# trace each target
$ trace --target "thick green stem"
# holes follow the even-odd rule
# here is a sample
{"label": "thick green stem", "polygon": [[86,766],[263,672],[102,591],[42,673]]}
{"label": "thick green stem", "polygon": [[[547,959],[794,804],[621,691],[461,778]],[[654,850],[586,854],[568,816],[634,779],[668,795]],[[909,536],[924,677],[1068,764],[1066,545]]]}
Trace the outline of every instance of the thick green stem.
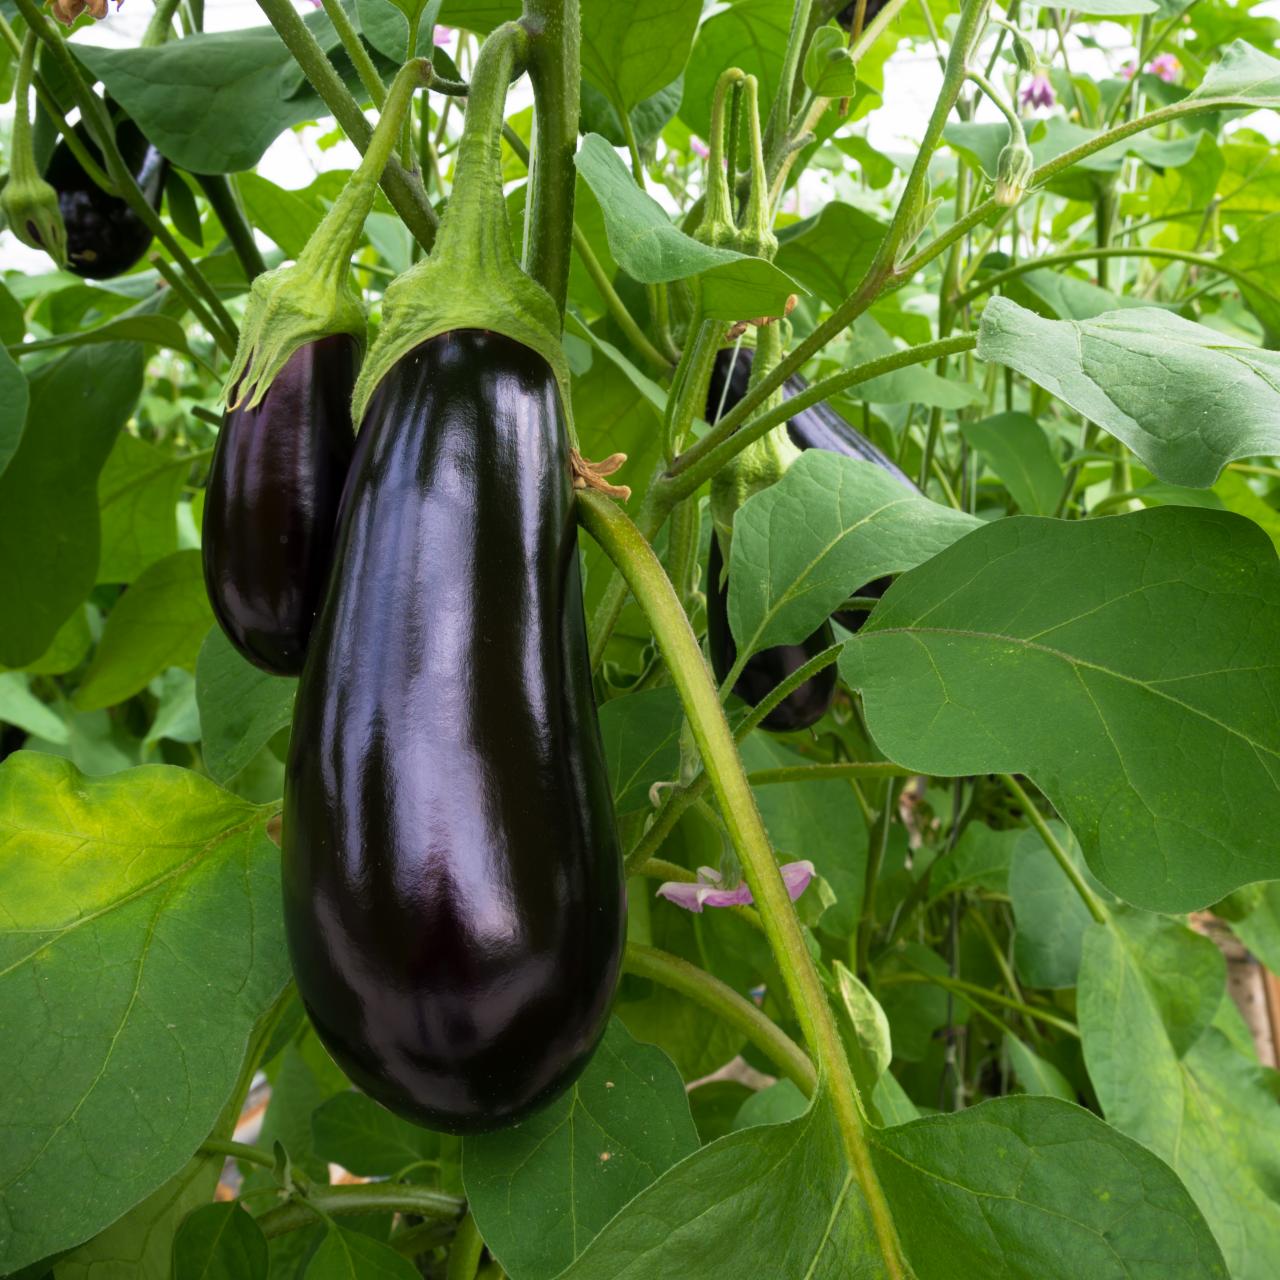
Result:
{"label": "thick green stem", "polygon": [[344,50],[356,71],[365,90],[369,94],[374,106],[380,110],[385,102],[387,90],[366,48],[342,5],[341,0],[322,0],[322,6],[334,27]]}
{"label": "thick green stem", "polygon": [[769,172],[777,172],[789,148],[791,139],[788,132],[792,117],[793,92],[800,62],[809,33],[809,21],[813,0],[795,0],[786,50],[776,92],[765,135],[767,151],[770,158]]}
{"label": "thick green stem", "polygon": [[533,157],[525,222],[524,265],[526,271],[548,291],[563,316],[568,291],[576,175],[574,157],[577,147],[580,92],[580,25],[578,0],[525,0],[522,21],[530,35],[529,70],[535,98],[535,123]]}
{"label": "thick green stem", "polygon": [[158,0],[152,16],[141,40],[141,47],[157,47],[165,43],[172,33],[173,18],[180,0]]}
{"label": "thick green stem", "polygon": [[[678,458],[659,483],[664,499],[675,500],[693,492],[750,443],[803,410],[853,386],[895,370],[975,348],[977,339],[973,334],[959,334],[942,340],[902,350],[853,367],[815,383],[796,396],[788,398],[742,425],[743,420],[736,409],[722,419],[693,446]],[[777,385],[776,370],[762,380],[759,386]],[[783,367],[790,362],[784,359],[777,368]]]}
{"label": "thick green stem", "polygon": [[450,1247],[444,1280],[475,1280],[484,1247],[484,1243],[472,1214],[468,1213],[460,1223]]}
{"label": "thick green stem", "polygon": [[305,1199],[293,1200],[260,1216],[256,1221],[268,1239],[315,1224],[318,1214],[333,1216],[384,1213],[405,1213],[449,1222],[459,1220],[465,1210],[465,1202],[457,1197],[417,1185],[387,1182],[316,1187],[307,1191]]}
{"label": "thick green stem", "polygon": [[[323,49],[294,9],[290,0],[258,0],[259,6],[303,71],[310,83],[354,145],[363,153],[368,147],[373,131],[358,104],[349,92]],[[390,201],[409,230],[424,248],[431,249],[439,221],[418,178],[407,171],[393,156],[388,162],[380,182]]]}
{"label": "thick green stem", "polygon": [[233,1159],[242,1164],[251,1164],[270,1169],[275,1167],[275,1158],[272,1153],[251,1145],[230,1140],[210,1137],[201,1144],[201,1151]]}
{"label": "thick green stem", "polygon": [[654,981],[688,998],[711,1012],[739,1032],[774,1063],[780,1073],[790,1079],[808,1096],[814,1092],[817,1081],[813,1066],[803,1050],[754,1004],[716,977],[679,957],[641,944],[627,943],[623,964],[624,972]]}
{"label": "thick green stem", "polygon": [[253,231],[246,218],[227,175],[221,174],[206,175],[194,174],[220,223],[250,283],[267,269],[253,235]]}
{"label": "thick green stem", "polygon": [[1001,774],[1001,779],[1022,808],[1047,848],[1059,865],[1084,903],[1095,922],[1105,924],[1109,922],[1109,916],[1103,903],[1089,885],[1046,821],[1033,801],[1022,786],[1011,775]]}
{"label": "thick green stem", "polygon": [[614,502],[588,491],[578,497],[579,518],[623,574],[652,627],[656,641],[677,688],[734,848],[737,852],[789,996],[806,1039],[826,1081],[846,1155],[866,1201],[886,1273],[895,1280],[904,1280],[906,1272],[891,1212],[875,1170],[857,1098],[857,1089],[832,1012],[792,903],[783,882],[731,732],[698,643],[663,568],[642,535]]}

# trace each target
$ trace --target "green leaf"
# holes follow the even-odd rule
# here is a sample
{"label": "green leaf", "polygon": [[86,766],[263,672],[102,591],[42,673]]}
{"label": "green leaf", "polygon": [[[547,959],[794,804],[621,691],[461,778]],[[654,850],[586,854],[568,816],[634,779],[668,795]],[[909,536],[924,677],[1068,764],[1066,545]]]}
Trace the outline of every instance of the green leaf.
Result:
{"label": "green leaf", "polygon": [[369,43],[379,52],[399,66],[409,58],[410,20],[416,16],[415,51],[417,56],[429,56],[434,44],[433,31],[440,14],[441,0],[357,0],[357,10],[361,32]]}
{"label": "green leaf", "polygon": [[0,723],[13,725],[36,737],[58,744],[69,743],[69,732],[67,724],[53,709],[30,692],[26,675],[19,672],[0,673]]}
{"label": "green leaf", "polygon": [[0,480],[0,664],[20,667],[36,659],[49,647],[60,628],[93,587],[99,556],[98,475],[142,388],[143,350],[135,343],[76,349],[39,368],[32,376],[29,420],[40,428],[27,432]]}
{"label": "green leaf", "polygon": [[974,421],[962,421],[959,425],[964,436],[1005,486],[1020,511],[1030,515],[1051,515],[1055,513],[1063,487],[1063,473],[1044,431],[1032,416],[1018,412],[1009,412]]}
{"label": "green leaf", "polygon": [[615,807],[618,814],[651,810],[650,789],[654,782],[675,780],[679,769],[680,749],[679,739],[683,717],[682,705],[673,687],[663,687],[625,695],[606,702],[599,710],[599,722],[608,762]]}
{"label": "green leaf", "polygon": [[1280,972],[1280,880],[1247,886],[1237,891],[1215,907],[1215,914],[1230,922],[1232,930],[1249,951],[1274,973]]}
{"label": "green leaf", "polygon": [[1235,40],[1225,50],[1220,60],[1211,66],[1200,86],[1189,95],[1189,100],[1219,100],[1237,105],[1265,108],[1280,108],[1280,61],[1265,54],[1244,40]]}
{"label": "green leaf", "polygon": [[812,37],[804,62],[803,77],[806,87],[818,98],[839,98],[852,96],[857,86],[856,65],[848,48],[846,35],[838,26],[828,25],[817,30]]}
{"label": "green leaf", "polygon": [[200,552],[194,548],[177,552],[151,565],[126,591],[109,614],[103,635],[73,701],[80,710],[92,710],[118,704],[145,687],[151,678],[172,665],[194,670],[197,655],[212,619],[204,584]]}
{"label": "green leaf", "polygon": [[138,314],[121,316],[89,329],[71,332],[24,344],[23,353],[48,349],[131,341],[168,349],[191,356],[185,333],[180,323],[171,316],[155,314]]}
{"label": "green leaf", "polygon": [[382,1178],[397,1177],[410,1166],[439,1159],[440,1135],[399,1118],[364,1094],[347,1089],[327,1099],[311,1116],[314,1151],[325,1161],[332,1162],[361,1177]]}
{"label": "green leaf", "polygon": [[1220,1241],[1233,1277],[1249,1280],[1272,1276],[1280,1253],[1280,1120],[1266,1072],[1233,1049],[1217,1027],[1206,1027],[1207,1016],[1223,998],[1224,963],[1211,942],[1177,922],[1125,915],[1109,926],[1093,925],[1086,935],[1077,1001],[1086,1066],[1105,1115],[1113,1125],[1147,1145],[1180,1175]]}
{"label": "green leaf", "polygon": [[862,280],[887,229],[886,225],[878,215],[845,203],[831,201],[824,205],[817,215],[783,228],[778,232],[779,248],[775,260],[778,266],[833,308],[841,304]]}
{"label": "green leaf", "polygon": [[199,741],[201,736],[199,716],[195,695],[195,680],[189,672],[175,667],[166,671],[153,683],[152,690],[159,700],[154,719],[143,741],[144,748],[149,747],[164,739],[191,744]]}
{"label": "green leaf", "polygon": [[211,1201],[224,1163],[221,1157],[197,1156],[186,1163],[180,1172],[97,1235],[58,1261],[52,1272],[56,1280],[173,1280],[191,1273],[173,1271],[173,1240],[187,1214]]}
{"label": "green leaf", "polygon": [[[221,33],[188,35],[156,47],[117,48],[73,42],[71,48],[95,79],[100,79],[151,142],[175,164],[194,173],[233,173],[252,168],[279,134],[292,126],[328,115],[327,109],[312,91],[271,26]],[[327,50],[337,45],[337,37],[324,14],[310,14],[304,20]]]}
{"label": "green leaf", "polygon": [[410,1260],[383,1243],[368,1236],[330,1222],[327,1233],[308,1264],[304,1274],[305,1280],[421,1280],[420,1273]]}
{"label": "green leaf", "polygon": [[1017,830],[995,830],[980,822],[970,822],[964,829],[953,850],[930,865],[930,899],[934,901],[946,893],[972,886],[983,888],[995,893],[1006,893],[1014,846],[1023,834]]}
{"label": "green leaf", "polygon": [[619,5],[616,0],[581,0],[581,41],[582,73],[621,110],[628,111],[678,78],[687,60],[702,9],[701,0],[633,0]]}
{"label": "green leaf", "polygon": [[888,1069],[892,1056],[890,1026],[884,1011],[871,992],[854,973],[837,959],[833,965],[841,1015],[840,1028],[857,1085],[863,1099],[870,1100],[880,1079]]}
{"label": "green leaf", "polygon": [[19,446],[26,420],[29,397],[27,379],[13,359],[4,348],[0,346],[0,475],[2,475]]}
{"label": "green leaf", "polygon": [[860,587],[879,577],[907,570],[925,561],[981,524],[977,518],[937,504],[908,488],[876,464],[820,450],[807,450],[790,466],[782,479],[749,499],[736,513],[730,560],[729,617],[739,654],[803,640]]}
{"label": "green leaf", "polygon": [[598,133],[585,136],[576,157],[578,171],[596,196],[603,212],[610,251],[623,270],[639,283],[664,283],[705,273],[704,306],[707,317],[733,320],[783,314],[787,299],[796,289],[795,282],[780,269],[761,259],[747,257],[732,250],[704,245],[675,226],[660,205],[640,189],[612,147]]}
{"label": "green leaf", "polygon": [[1081,1278],[1178,1276],[1178,1280],[1226,1280],[1227,1270],[1213,1235],[1176,1175],[1155,1156],[1079,1106],[1044,1097],[1012,1096],[873,1134],[873,1158],[890,1204],[901,1209],[894,1218],[917,1280],[948,1280],[971,1276],[1076,1280]]}
{"label": "green leaf", "polygon": [[[1008,890],[1015,919],[1014,958],[1019,977],[1029,986],[1063,990],[1076,985],[1084,934],[1093,921],[1086,905],[1036,831],[1024,829],[1016,843],[1008,879]],[[1060,822],[1053,821],[1049,824],[1073,863],[1081,864],[1081,851],[1071,832]],[[1084,867],[1080,869],[1095,891],[1099,886]]]}
{"label": "green leaf", "polygon": [[173,1248],[173,1276],[202,1280],[266,1280],[269,1270],[269,1257],[267,1241],[260,1226],[238,1201],[204,1205],[187,1216],[177,1234]]}
{"label": "green leaf", "polygon": [[219,627],[214,626],[203,640],[196,663],[196,692],[201,721],[205,763],[214,779],[223,783],[239,773],[278,731],[291,724],[297,680],[270,675],[251,664],[236,651]]}
{"label": "green leaf", "polygon": [[1026,272],[1008,281],[1004,287],[1006,296],[1050,319],[1088,320],[1107,312],[1149,305],[1140,299],[1127,295],[1117,295],[1086,280],[1049,269],[1038,269]]}
{"label": "green leaf", "polygon": [[795,1120],[804,1115],[809,1107],[809,1101],[793,1082],[784,1078],[753,1094],[743,1103],[732,1126],[732,1132],[758,1125],[775,1125]]}
{"label": "green leaf", "polygon": [[288,257],[297,258],[318,227],[324,215],[324,205],[319,199],[308,199],[308,193],[285,189],[256,173],[245,173],[237,176],[236,185],[253,226],[267,235]]}
{"label": "green leaf", "polygon": [[1088,321],[1048,321],[1004,298],[990,299],[982,315],[977,352],[982,359],[1005,365],[1026,376],[1125,443],[1158,478],[1183,486],[1210,487],[1226,463],[1241,457],[1280,453],[1280,353],[1263,350],[1154,307],[1106,313]]}
{"label": "green leaf", "polygon": [[564,1098],[509,1130],[464,1139],[463,1174],[468,1201],[487,1246],[513,1279],[560,1274],[623,1205],[681,1158],[698,1149],[698,1139],[681,1079],[670,1060],[656,1048],[637,1043],[615,1018],[582,1077]]}
{"label": "green leaf", "polygon": [[120,433],[98,479],[101,548],[97,576],[98,583],[131,583],[152,563],[178,550],[177,504],[192,463],[188,458],[169,456],[160,449],[127,432]]}
{"label": "green leaf", "polygon": [[22,751],[0,764],[0,899],[7,905],[0,940],[0,1025],[24,1029],[0,1042],[0,1074],[6,1079],[6,1141],[0,1145],[0,1181],[10,1230],[0,1241],[0,1267],[7,1271],[81,1242],[115,1220],[179,1171],[212,1127],[235,1085],[254,1023],[282,990],[289,974],[279,908],[278,851],[264,833],[265,812],[228,794],[190,771],[155,765],[99,779],[82,776],[69,761]]}
{"label": "green leaf", "polygon": [[1280,302],[1275,285],[1280,278],[1280,212],[1247,226],[1235,240],[1226,246],[1219,259],[1223,264],[1254,277],[1259,288],[1242,282],[1242,291],[1251,308],[1271,333],[1280,335]]}
{"label": "green leaf", "polygon": [[888,758],[927,775],[1026,773],[1043,790],[1079,839],[1091,870],[1119,897],[1154,911],[1184,911],[1210,904],[1240,885],[1280,874],[1273,832],[1280,826],[1280,744],[1272,708],[1280,703],[1280,672],[1272,639],[1280,630],[1280,570],[1272,544],[1254,524],[1227,513],[1170,507],[1075,523],[1020,516],[986,525],[891,587],[860,633],[845,644],[840,666],[847,683],[861,690],[869,730]]}
{"label": "green leaf", "polygon": [[1068,1102],[1076,1102],[1076,1090],[1055,1066],[1036,1054],[1016,1036],[1006,1030],[1003,1042],[1013,1073],[1024,1092],[1031,1095],[1055,1097]]}

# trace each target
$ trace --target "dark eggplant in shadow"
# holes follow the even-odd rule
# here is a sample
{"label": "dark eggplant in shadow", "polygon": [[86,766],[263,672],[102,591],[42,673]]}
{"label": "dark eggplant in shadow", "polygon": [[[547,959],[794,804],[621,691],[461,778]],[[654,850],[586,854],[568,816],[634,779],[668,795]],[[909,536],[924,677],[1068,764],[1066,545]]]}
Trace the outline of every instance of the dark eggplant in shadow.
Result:
{"label": "dark eggplant in shadow", "polygon": [[[44,178],[55,188],[67,235],[68,269],[86,279],[105,280],[121,275],[140,261],[153,241],[152,231],[122,197],[103,191],[86,173],[64,139],[55,147]],[[116,145],[151,208],[159,209],[169,162],[151,145],[136,124],[108,103],[108,111],[113,111]],[[75,126],[75,133],[91,157],[102,165],[102,156],[83,121]]]}
{"label": "dark eggplant in shadow", "polygon": [[257,406],[228,409],[217,440],[206,490],[202,544],[206,588],[216,619],[231,642],[250,662],[275,675],[294,676],[302,671],[308,639],[321,605],[331,565],[339,504],[355,445],[349,407],[358,366],[358,345],[350,335],[340,334],[306,343],[291,355]]}
{"label": "dark eggplant in shadow", "polygon": [[[784,680],[824,649],[835,643],[830,623],[825,623],[800,644],[778,645],[753,654],[745,665],[733,688],[734,693],[754,707]],[[708,646],[713,669],[718,680],[723,682],[735,664],[737,653],[727,615],[728,587],[718,540],[713,532],[708,563],[708,580],[706,585]],[[816,724],[830,707],[836,686],[836,668],[833,664],[814,675],[790,694],[762,720],[761,727],[772,732],[794,732]]]}
{"label": "dark eggplant in shadow", "polygon": [[287,938],[299,989],[322,1041],[354,1082],[389,1109],[432,1128],[468,1133],[509,1125],[559,1095],[583,1069],[604,1030],[618,977],[625,932],[624,881],[612,802],[591,684],[565,421],[555,377],[543,358],[506,336],[460,329],[427,340],[402,357],[378,385],[368,405],[343,501],[333,574],[299,687],[286,779],[283,837],[283,892]]}

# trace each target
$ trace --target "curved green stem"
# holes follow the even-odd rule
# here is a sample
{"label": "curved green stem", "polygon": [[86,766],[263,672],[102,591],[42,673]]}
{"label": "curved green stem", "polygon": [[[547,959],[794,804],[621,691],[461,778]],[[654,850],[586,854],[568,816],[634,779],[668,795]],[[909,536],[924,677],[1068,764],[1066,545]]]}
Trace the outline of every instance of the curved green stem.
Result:
{"label": "curved green stem", "polygon": [[[748,396],[675,461],[659,482],[665,498],[678,499],[694,491],[751,442],[807,408],[851,387],[889,372],[975,348],[977,340],[973,334],[959,334],[948,338],[899,351],[853,367],[811,385],[798,395],[786,399],[742,425],[744,417],[738,413]],[[776,370],[761,381],[760,386],[777,383]],[[791,362],[784,359],[777,367],[782,368]]]}
{"label": "curved green stem", "polygon": [[578,496],[579,519],[619,568],[648,619],[682,701],[697,746],[754,899],[801,1028],[825,1078],[845,1152],[866,1202],[886,1272],[894,1280],[903,1280],[906,1273],[889,1205],[877,1177],[857,1099],[857,1087],[832,1013],[792,903],[784,885],[731,732],[698,643],[663,568],[647,542],[623,512],[603,495],[586,491]]}
{"label": "curved green stem", "polygon": [[624,953],[623,966],[625,972],[654,981],[688,998],[714,1014],[741,1034],[772,1061],[781,1074],[792,1080],[809,1097],[817,1086],[817,1078],[812,1064],[801,1048],[754,1004],[716,977],[679,957],[651,947],[629,942]]}
{"label": "curved green stem", "polygon": [[580,25],[578,0],[524,0],[522,23],[531,36],[528,66],[535,102],[534,156],[529,183],[523,259],[525,270],[547,290],[564,316],[571,259],[576,172],[574,158],[577,147],[580,92]]}
{"label": "curved green stem", "polygon": [[254,238],[253,232],[241,208],[229,178],[224,174],[194,174],[219,221],[250,283],[267,269]]}
{"label": "curved green stem", "polygon": [[1106,925],[1109,921],[1108,912],[1097,895],[1087,883],[1079,869],[1063,847],[1037,807],[1025,790],[1010,774],[1000,774],[1001,780],[1016,799],[1047,848],[1059,865],[1084,903],[1095,922]]}
{"label": "curved green stem", "polygon": [[987,77],[980,72],[971,69],[966,72],[966,78],[978,87],[1005,117],[1010,126],[1012,140],[1026,145],[1025,131],[1022,121],[1015,110],[1003,97]]}
{"label": "curved green stem", "polygon": [[[323,49],[294,9],[290,0],[258,0],[259,6],[347,136],[362,153],[368,148],[372,130],[358,104],[349,92]],[[418,178],[407,171],[396,158],[391,157],[381,178],[381,184],[390,201],[410,231],[424,248],[431,249],[439,220]]]}
{"label": "curved green stem", "polygon": [[381,109],[386,99],[387,90],[371,58],[360,37],[339,0],[321,0],[323,9],[333,25],[344,50],[356,71],[361,82],[376,108]]}
{"label": "curved green stem", "polygon": [[256,1220],[268,1239],[316,1223],[317,1214],[331,1216],[380,1213],[403,1213],[450,1222],[460,1219],[465,1210],[465,1202],[457,1197],[414,1184],[377,1182],[311,1188],[304,1199],[294,1199],[263,1214]]}
{"label": "curved green stem", "polygon": [[201,1151],[233,1159],[242,1164],[250,1164],[269,1169],[275,1169],[275,1158],[272,1153],[251,1145],[230,1140],[210,1137],[201,1144]]}
{"label": "curved green stem", "polygon": [[1211,257],[1181,250],[1142,246],[1109,246],[1067,251],[1021,262],[985,278],[954,298],[952,305],[957,308],[1019,276],[1033,270],[1101,258],[1143,257],[1157,260],[1181,262],[1218,272],[1246,285],[1271,301],[1280,304],[1280,295],[1255,282],[1247,273]]}

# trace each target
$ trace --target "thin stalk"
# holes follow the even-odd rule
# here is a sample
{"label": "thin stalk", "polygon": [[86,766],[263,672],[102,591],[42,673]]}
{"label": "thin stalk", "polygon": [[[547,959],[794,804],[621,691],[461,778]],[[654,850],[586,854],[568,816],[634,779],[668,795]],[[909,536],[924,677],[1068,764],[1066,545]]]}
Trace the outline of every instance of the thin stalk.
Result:
{"label": "thin stalk", "polygon": [[1032,825],[1077,892],[1095,922],[1106,925],[1109,921],[1109,915],[1104,905],[1086,881],[1079,869],[1063,847],[1033,801],[1019,783],[1010,775],[1001,773],[1001,779],[1023,809]]}
{"label": "thin stalk", "polygon": [[777,89],[765,133],[765,147],[770,160],[769,169],[771,174],[777,172],[791,141],[788,130],[792,115],[793,92],[800,63],[809,34],[809,20],[813,0],[795,0],[786,48]]}
{"label": "thin stalk", "polygon": [[591,278],[604,303],[609,314],[641,356],[659,371],[667,371],[672,367],[671,363],[650,341],[617,293],[581,229],[575,224],[573,231],[573,247]]}
{"label": "thin stalk", "polygon": [[333,25],[344,50],[356,71],[363,86],[377,109],[382,110],[386,97],[386,87],[359,35],[339,0],[321,0],[323,9]]}
{"label": "thin stalk", "polygon": [[247,220],[227,175],[221,174],[207,175],[195,174],[196,179],[219,220],[247,278],[251,282],[266,270],[266,265],[254,238],[253,231]]}
{"label": "thin stalk", "polygon": [[866,872],[862,912],[857,931],[855,972],[861,976],[868,974],[871,937],[875,927],[875,910],[877,886],[886,855],[897,793],[894,778],[886,780],[883,803],[869,853]]}
{"label": "thin stalk", "polygon": [[961,997],[970,996],[998,1004],[1059,1030],[1077,1039],[1081,1038],[1078,1027],[1066,1020],[1037,1007],[993,991],[975,984],[937,974],[913,971],[889,974],[877,978],[877,985],[895,985],[903,983],[922,983],[939,986]]}
{"label": "thin stalk", "polygon": [[459,1220],[465,1210],[465,1200],[418,1185],[389,1182],[310,1187],[304,1198],[298,1198],[262,1214],[257,1221],[264,1234],[271,1238],[315,1224],[318,1215],[336,1216],[382,1213],[403,1213],[450,1222]]}
{"label": "thin stalk", "polygon": [[862,1191],[886,1273],[894,1280],[905,1280],[906,1270],[889,1205],[876,1173],[858,1101],[858,1091],[837,1027],[793,905],[781,877],[750,786],[698,642],[661,565],[646,540],[617,505],[598,493],[584,492],[578,498],[579,519],[621,571],[647,618],[678,692],[731,839],[765,927],[765,932],[806,1040],[827,1083],[844,1150]]}
{"label": "thin stalk", "polygon": [[622,966],[625,972],[654,981],[688,998],[714,1014],[727,1025],[735,1029],[770,1059],[782,1074],[798,1086],[806,1096],[811,1096],[818,1084],[813,1065],[802,1049],[754,1004],[716,977],[679,957],[641,944],[627,943]]}
{"label": "thin stalk", "polygon": [[523,259],[525,270],[550,293],[563,315],[567,294],[570,265],[576,174],[574,158],[577,147],[580,94],[580,33],[579,0],[524,0],[522,23],[530,33],[529,71],[535,102],[534,160],[529,182]]}
{"label": "thin stalk", "polygon": [[225,1156],[242,1164],[251,1164],[270,1169],[275,1168],[275,1158],[272,1153],[251,1145],[230,1140],[211,1137],[201,1143],[201,1151],[206,1153]]}
{"label": "thin stalk", "polygon": [[[323,49],[294,9],[290,0],[258,0],[259,6],[303,71],[308,80],[353,144],[363,153],[368,147],[372,129],[362,110],[349,92]],[[424,249],[431,249],[438,225],[438,218],[419,179],[409,173],[394,156],[388,163],[380,181],[388,198],[405,224]]]}
{"label": "thin stalk", "polygon": [[238,340],[238,333],[227,330],[196,295],[176,269],[160,255],[156,253],[150,260],[153,266],[183,303],[210,335],[221,350],[230,358],[234,357]]}
{"label": "thin stalk", "polygon": [[813,782],[852,778],[902,778],[918,776],[915,772],[891,762],[854,762],[843,761],[809,765],[786,766],[754,771],[747,775],[752,786],[762,786],[796,782]]}

